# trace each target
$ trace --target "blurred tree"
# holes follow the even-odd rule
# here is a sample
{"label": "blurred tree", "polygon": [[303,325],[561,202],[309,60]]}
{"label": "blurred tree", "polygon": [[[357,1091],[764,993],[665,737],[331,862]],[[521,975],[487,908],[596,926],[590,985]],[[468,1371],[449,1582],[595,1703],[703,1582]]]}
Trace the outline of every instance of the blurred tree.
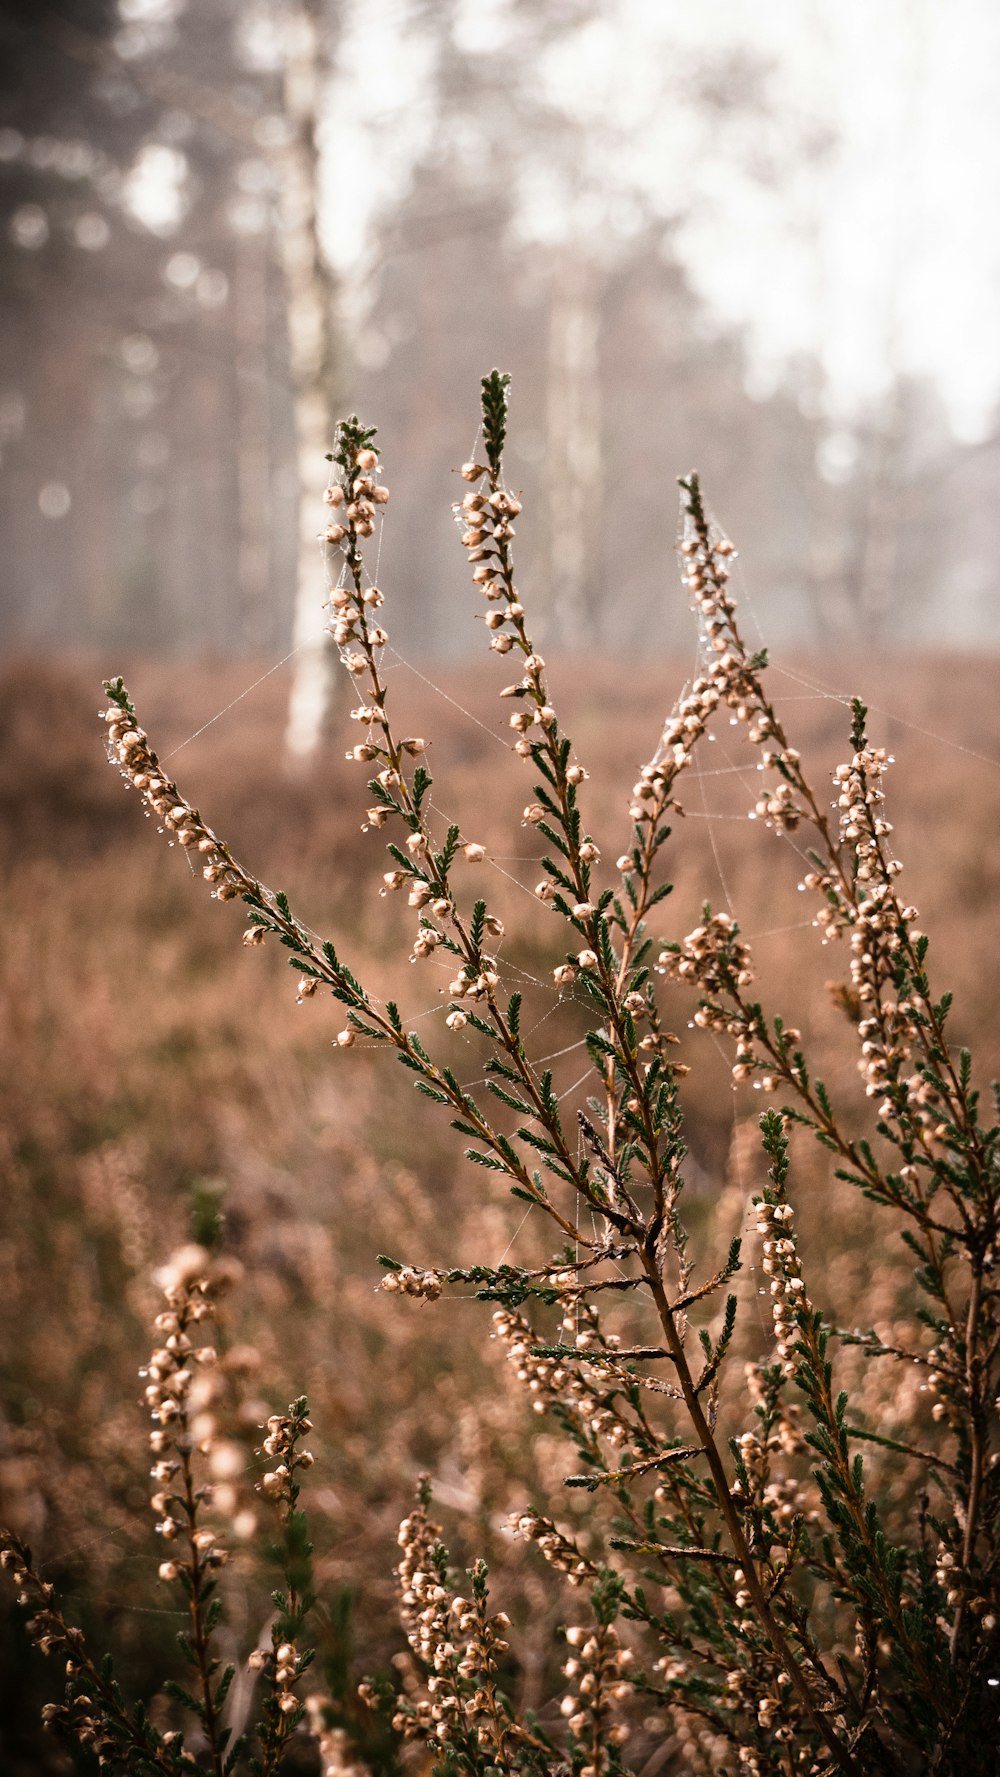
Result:
{"label": "blurred tree", "polygon": [[321,177],[319,136],[325,108],[326,87],[333,59],[334,15],[324,0],[302,0],[284,20],[283,88],[289,139],[285,155],[280,237],[285,279],[291,377],[294,402],[299,496],[297,577],[293,640],[296,653],[285,745],[292,760],[308,758],[321,738],[335,697],[337,657],[317,618],[325,596],[323,568],[316,540],[326,478],[325,454],[330,450],[339,414],[339,388],[335,367],[333,275],[322,244],[318,214]]}
{"label": "blurred tree", "polygon": [[[697,461],[710,476],[720,512],[742,533],[763,615],[789,642],[888,635],[903,607],[913,641],[997,634],[991,570],[1000,531],[995,440],[965,447],[951,434],[943,401],[895,362],[892,300],[884,317],[886,388],[880,404],[838,419],[818,356],[790,354],[768,384],[735,321],[723,324],[692,283],[690,245],[722,189],[739,193],[735,250],[768,267],[758,305],[784,303],[781,262],[768,263],[758,217],[800,218],[808,257],[827,125],[775,107],[774,71],[761,53],[666,8],[650,22],[630,0],[474,5],[468,0],[396,0],[390,9],[343,8],[334,0],[12,0],[0,15],[0,225],[5,261],[0,300],[0,497],[8,542],[3,634],[8,643],[283,655],[297,648],[288,744],[307,753],[321,729],[327,693],[317,532],[323,455],[340,408],[364,408],[406,470],[405,510],[387,534],[383,568],[409,588],[398,643],[431,655],[471,645],[451,617],[461,578],[437,463],[452,451],[484,355],[512,365],[525,424],[511,466],[523,479],[522,560],[547,592],[548,643],[597,644],[625,629],[636,647],[661,634],[662,560],[672,520],[640,543],[633,501],[662,502],[671,475]],[[826,237],[815,234],[815,283],[821,286]]]}
{"label": "blurred tree", "polygon": [[[282,274],[275,250],[276,159],[284,144],[280,78],[254,50],[250,11],[232,1],[184,10],[180,0],[121,0],[117,7],[79,0],[59,7],[13,8],[4,18],[6,84],[1,97],[2,198],[9,245],[0,367],[18,434],[3,492],[18,514],[16,565],[24,587],[8,620],[18,640],[46,639],[56,627],[64,642],[125,640],[139,646],[271,650],[287,637],[291,610],[274,599],[275,584],[290,583],[294,489],[274,469],[291,440]],[[67,357],[74,365],[72,406],[67,414]]]}

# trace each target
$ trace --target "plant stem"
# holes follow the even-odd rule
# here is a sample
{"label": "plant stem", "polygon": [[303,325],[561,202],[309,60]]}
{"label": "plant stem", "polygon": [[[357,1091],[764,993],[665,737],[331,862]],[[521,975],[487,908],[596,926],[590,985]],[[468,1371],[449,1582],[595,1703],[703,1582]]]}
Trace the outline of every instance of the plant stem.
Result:
{"label": "plant stem", "polygon": [[[791,1683],[807,1717],[818,1732],[840,1771],[851,1777],[864,1776],[820,1709],[767,1596],[731,1493],[725,1467],[717,1443],[697,1395],[684,1347],[663,1286],[654,1254],[648,1248],[644,1254],[644,1271],[675,1367],[686,1408],[707,1461],[718,1502],[735,1555],[739,1561],[759,1619]],[[833,1682],[820,1666],[816,1672],[827,1686]]]}

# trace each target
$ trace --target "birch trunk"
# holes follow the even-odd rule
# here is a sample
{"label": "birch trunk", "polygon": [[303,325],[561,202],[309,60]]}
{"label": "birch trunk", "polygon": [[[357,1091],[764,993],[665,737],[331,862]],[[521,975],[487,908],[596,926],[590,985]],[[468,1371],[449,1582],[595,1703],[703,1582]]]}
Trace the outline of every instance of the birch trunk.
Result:
{"label": "birch trunk", "polygon": [[324,513],[323,494],[327,478],[326,453],[331,449],[335,424],[334,377],[334,284],[320,242],[318,222],[319,158],[317,136],[322,107],[324,76],[320,26],[321,0],[307,0],[297,11],[285,68],[285,107],[292,134],[285,158],[280,245],[286,290],[291,377],[293,386],[299,496],[297,577],[293,633],[296,656],[285,734],[286,753],[292,761],[306,761],[318,746],[332,710],[335,660],[324,626],[325,578],[317,539]]}
{"label": "birch trunk", "polygon": [[550,318],[547,411],[549,539],[549,581],[556,624],[566,642],[579,647],[593,639],[593,606],[601,485],[598,273],[579,253],[566,252],[556,269]]}
{"label": "birch trunk", "polygon": [[270,248],[265,236],[249,236],[237,245],[233,302],[237,428],[237,469],[239,524],[238,572],[239,626],[244,642],[256,654],[273,650],[277,638],[274,617],[269,608],[271,597],[272,478],[270,405],[267,381],[267,255]]}

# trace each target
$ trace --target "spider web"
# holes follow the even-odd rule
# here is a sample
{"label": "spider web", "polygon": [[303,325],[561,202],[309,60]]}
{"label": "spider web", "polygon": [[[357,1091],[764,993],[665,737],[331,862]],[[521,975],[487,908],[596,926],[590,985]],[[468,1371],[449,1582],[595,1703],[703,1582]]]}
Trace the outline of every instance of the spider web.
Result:
{"label": "spider web", "polygon": [[[686,819],[704,821],[708,828],[713,868],[729,913],[737,912],[723,853],[720,835],[734,823],[747,823],[748,813],[735,813],[713,806],[713,793],[726,782],[738,782],[753,801],[759,789],[758,766],[754,758],[734,759],[719,715],[706,738],[725,763],[710,767],[697,754],[689,770],[701,806],[685,809]],[[388,643],[381,661],[383,673],[404,671],[448,705],[463,722],[489,736],[507,755],[515,756],[512,744],[413,660]],[[771,659],[768,670],[799,689],[773,698],[775,705],[832,703],[850,712],[850,695],[816,675]],[[128,1547],[124,1527],[112,1527],[51,1555],[41,1568],[43,1572],[63,1567],[99,1547],[118,1545],[124,1565],[154,1572],[161,1558],[158,1550],[146,1555]],[[740,1221],[756,1220],[750,1201],[756,1182],[749,1178],[741,1131],[746,1127],[750,1098],[747,1084],[732,1085],[731,1163],[743,1209]],[[231,715],[310,643],[306,642],[284,654],[165,755],[169,761]],[[589,1004],[505,957],[504,971],[535,990],[547,1005],[524,1032],[527,1040],[575,998],[589,1012]],[[868,707],[877,716],[998,772],[1000,761],[948,735],[914,721],[884,704],[871,702]],[[540,907],[532,889],[508,865],[540,865],[542,853],[486,853],[486,865]],[[759,1299],[768,1294],[762,1273],[751,1259],[745,1267],[744,1299],[751,1297],[762,1334],[770,1339],[770,1320]],[[184,1620],[186,1610],[127,1604],[118,1596],[104,1601],[121,1613]],[[741,564],[732,563],[737,582],[737,605],[746,612],[762,645],[764,637]],[[562,1062],[585,1049],[584,1036],[531,1058],[534,1069]],[[808,918],[747,932],[748,941],[756,943],[813,927],[814,921]],[[505,1263],[527,1227],[536,1206],[530,1205],[520,1216],[495,1264]],[[445,1015],[449,1000],[439,994],[432,1003],[407,1015],[407,1024]],[[590,1066],[558,1090],[559,1103],[569,1102],[594,1075]],[[794,835],[780,830],[776,836],[801,861],[810,862]],[[708,636],[699,631],[693,670],[697,673],[705,657]],[[263,1459],[250,1457],[240,1472],[247,1478],[263,1469]],[[463,1086],[468,1091],[485,1087],[488,1077],[479,1070]],[[428,804],[439,819],[450,824],[449,812],[436,799]],[[728,1072],[729,1058],[718,1035],[711,1037]],[[428,959],[438,971],[451,972],[453,965],[436,957]],[[375,569],[377,583],[383,522],[380,514]],[[359,1042],[358,1047],[385,1053],[384,1045]],[[474,1039],[462,1037],[471,1054],[477,1054]],[[340,583],[328,574],[328,595]],[[453,1306],[467,1298],[443,1297]],[[325,620],[317,613],[317,635]]]}
{"label": "spider web", "polygon": [[[720,837],[733,824],[756,820],[754,811],[733,812],[713,805],[714,792],[725,780],[741,785],[752,804],[759,793],[761,765],[751,754],[740,760],[730,751],[724,712],[718,712],[705,737],[723,763],[710,767],[697,752],[689,769],[701,807],[685,809],[685,818],[707,824],[712,863],[727,910],[735,916],[737,908]],[[448,705],[465,724],[487,735],[506,754],[514,756],[512,743],[413,660],[389,642],[380,654],[382,674],[405,672]],[[506,974],[541,996],[546,1006],[524,1032],[528,1039],[575,999],[589,1010],[584,1001],[505,956],[503,938],[496,947]],[[850,696],[813,674],[773,661],[767,669],[800,689],[773,697],[775,705],[832,703],[850,712]],[[874,714],[1000,772],[1000,761],[874,702],[868,706]],[[171,750],[169,760],[228,716],[299,653],[298,648],[287,653]],[[731,1154],[747,1213],[753,1184],[747,1185],[739,1131],[747,1116],[748,1087],[734,1084]],[[486,865],[539,907],[532,888],[508,865],[540,865],[543,853],[486,853]],[[739,559],[733,562],[738,607],[745,612],[762,645],[763,633]],[[806,917],[747,932],[748,941],[759,942],[813,927],[814,920]],[[563,1061],[586,1047],[583,1036],[532,1059],[533,1069]],[[407,1024],[445,1015],[450,1001],[442,990],[433,1001],[407,1014]],[[346,570],[342,565],[336,577],[331,570],[337,555],[327,546],[323,546],[328,598],[344,583]],[[792,851],[799,863],[811,868],[809,854],[793,833],[779,829],[775,836]],[[569,1102],[594,1075],[590,1066],[556,1093],[560,1103]],[[701,617],[692,674],[700,671],[708,653],[708,637]],[[506,1259],[530,1219],[530,1208],[515,1227],[500,1259]],[[364,571],[367,585],[377,584],[384,519],[379,513],[374,580]],[[435,797],[426,806],[445,824],[452,825],[451,812]],[[433,954],[428,960],[438,975],[453,973],[454,963]],[[463,1086],[469,1092],[486,1085],[488,1077],[478,1070]],[[478,1055],[476,1035],[461,1036],[471,1055]],[[356,1047],[384,1053],[385,1045],[361,1040]],[[756,1268],[750,1266],[756,1310],[760,1314]],[[726,1053],[716,1037],[720,1056]],[[479,433],[470,455],[475,456]],[[736,744],[746,745],[741,733]],[[317,613],[317,632],[323,620]]]}

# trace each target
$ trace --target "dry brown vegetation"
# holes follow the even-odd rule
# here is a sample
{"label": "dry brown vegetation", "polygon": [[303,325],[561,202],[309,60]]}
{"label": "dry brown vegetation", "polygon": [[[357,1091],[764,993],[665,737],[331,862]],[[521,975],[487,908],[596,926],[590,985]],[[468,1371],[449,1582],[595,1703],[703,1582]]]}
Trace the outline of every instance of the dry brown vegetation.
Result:
{"label": "dry brown vegetation", "polygon": [[[166,862],[94,741],[95,675],[87,663],[55,668],[24,661],[7,673],[0,720],[0,819],[3,829],[1,1137],[4,1167],[0,1517],[25,1533],[85,1624],[102,1623],[141,1684],[154,1672],[173,1625],[156,1592],[135,1374],[156,1300],[150,1270],[187,1232],[192,1204],[222,1194],[227,1248],[247,1274],[232,1303],[226,1412],[246,1429],[307,1383],[320,1441],[311,1512],[325,1587],[358,1593],[350,1654],[339,1622],[327,1626],[327,1644],[359,1667],[384,1666],[396,1651],[390,1602],[394,1530],[419,1468],[430,1468],[460,1549],[489,1548],[532,1474],[555,1483],[562,1459],[548,1430],[539,1431],[471,1322],[483,1311],[455,1299],[435,1309],[374,1295],[376,1252],[401,1250],[438,1264],[534,1250],[520,1206],[488,1202],[430,1116],[414,1142],[411,1085],[381,1052],[331,1052],[338,1020],[326,1001],[298,1005],[280,952],[239,950],[232,919],[199,906],[182,853]],[[993,668],[988,662],[800,662],[773,683],[789,697],[806,754],[824,764],[840,754],[848,712],[808,691],[805,680],[858,689],[896,717],[873,716],[872,730],[900,753],[890,807],[912,894],[936,940],[937,978],[956,990],[955,1039],[973,1045],[984,1070],[998,1071],[992,940],[1000,770],[973,755],[993,752]],[[184,781],[209,815],[223,809],[232,845],[381,984],[398,909],[377,893],[384,857],[378,836],[360,832],[362,792],[337,743],[308,780],[289,780],[278,763],[284,687],[277,674],[184,750]],[[668,937],[688,929],[706,892],[730,897],[767,968],[770,1001],[797,1018],[833,1089],[853,1080],[850,1029],[824,983],[826,963],[795,891],[799,862],[775,834],[742,826],[752,772],[722,723],[716,747],[719,775],[689,779],[670,859],[676,890],[653,924]],[[524,785],[489,734],[399,664],[392,677],[397,709],[434,707],[436,792],[483,838],[508,875],[490,880],[491,905],[519,916],[518,967],[537,973],[532,934],[544,918],[516,886],[536,879],[537,835],[519,819]],[[683,672],[563,662],[552,675],[579,754],[591,766],[595,835],[616,845],[615,790],[647,752]],[[738,1230],[763,1173],[752,1090],[734,1090],[710,1036],[687,1029],[691,1006],[675,988],[673,1018],[698,1066],[687,1103],[696,1215],[726,1235]],[[830,1295],[862,1286],[874,1321],[896,1254],[870,1247],[870,1217],[813,1155],[801,1231],[823,1258]],[[129,664],[130,680],[166,756],[246,686],[246,669]],[[519,1544],[505,1549],[502,1590],[527,1625],[525,1693],[539,1701],[557,1603]],[[5,1634],[4,1768],[35,1771],[35,1657]],[[492,709],[488,666],[434,676],[447,695],[480,712]],[[529,986],[556,1052],[573,1037],[548,988]],[[405,1014],[441,1015],[430,975],[415,970]],[[256,1594],[237,1564],[226,1586],[253,1613]],[[556,1062],[563,1091],[580,1071],[578,1052]],[[250,1474],[233,1480],[254,1510]]]}

